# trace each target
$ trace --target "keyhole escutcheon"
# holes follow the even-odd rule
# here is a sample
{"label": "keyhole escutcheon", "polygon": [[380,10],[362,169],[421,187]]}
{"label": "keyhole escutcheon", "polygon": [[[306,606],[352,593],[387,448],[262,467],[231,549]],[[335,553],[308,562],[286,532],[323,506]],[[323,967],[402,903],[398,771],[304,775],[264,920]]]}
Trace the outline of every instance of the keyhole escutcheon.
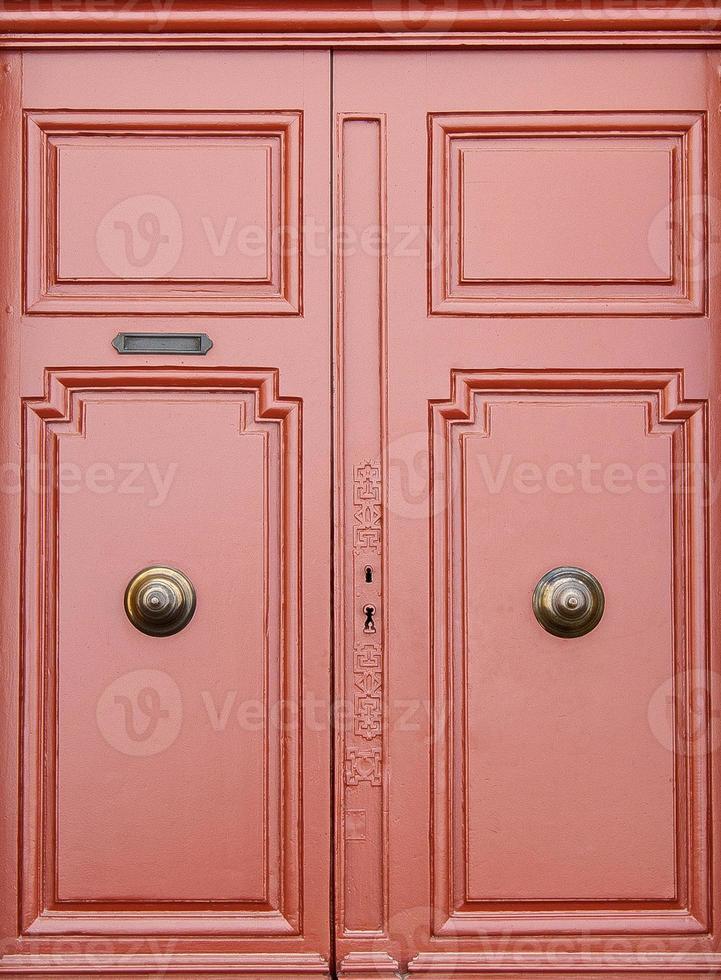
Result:
{"label": "keyhole escutcheon", "polygon": [[367,634],[372,634],[376,633],[376,628],[374,618],[376,611],[375,606],[371,604],[364,606],[363,612],[365,616],[365,620],[363,632]]}

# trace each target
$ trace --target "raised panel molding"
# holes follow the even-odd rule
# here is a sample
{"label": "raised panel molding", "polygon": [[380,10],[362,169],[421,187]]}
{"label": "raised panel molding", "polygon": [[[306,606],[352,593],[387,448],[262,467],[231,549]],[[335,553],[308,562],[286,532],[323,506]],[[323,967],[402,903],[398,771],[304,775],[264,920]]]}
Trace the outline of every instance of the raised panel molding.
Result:
{"label": "raised panel molding", "polygon": [[190,953],[183,955],[160,953],[156,956],[131,952],[127,956],[102,953],[75,954],[62,951],[49,954],[12,954],[0,958],[0,976],[11,978],[32,976],[41,980],[59,977],[108,977],[131,976],[141,980],[154,980],[163,975],[192,979],[199,976],[212,980],[220,980],[240,976],[279,976],[283,977],[308,976],[328,977],[330,965],[319,954],[271,952],[260,954],[232,954]]}
{"label": "raised panel molding", "polygon": [[426,952],[417,954],[408,965],[408,974],[419,977],[446,977],[450,975],[470,977],[507,977],[511,980],[526,980],[531,977],[562,976],[567,978],[602,977],[606,980],[626,980],[630,977],[641,977],[645,980],[658,980],[716,975],[721,967],[721,957],[718,953],[666,952],[644,951],[642,955],[634,953],[600,951],[587,953],[556,952],[548,950],[538,953],[520,952]]}
{"label": "raised panel molding", "polygon": [[[699,315],[705,313],[706,272],[705,115],[675,112],[491,113],[429,114],[430,315],[599,315]],[[494,185],[495,213],[473,197]],[[523,233],[509,220],[521,212],[525,223]],[[534,188],[534,196],[519,207],[518,195]],[[613,201],[592,197],[599,184]],[[593,180],[586,170],[595,156],[598,172]]]}
{"label": "raised panel molding", "polygon": [[399,964],[390,954],[382,951],[369,951],[352,952],[345,956],[339,965],[338,976],[348,980],[378,980],[378,978],[398,978],[400,974]]}
{"label": "raised panel molding", "polygon": [[[432,935],[458,941],[483,937],[580,936],[643,936],[663,940],[672,950],[673,936],[706,935],[710,929],[711,854],[709,813],[710,719],[706,702],[700,708],[689,679],[710,693],[712,681],[708,663],[707,522],[705,487],[708,475],[706,402],[685,399],[681,371],[454,371],[451,377],[451,400],[430,402],[432,536],[431,603],[433,677],[432,696],[432,825],[429,830],[433,889]],[[620,899],[600,896],[591,901],[547,899],[520,901],[513,898],[482,900],[468,892],[468,836],[465,779],[470,753],[461,690],[466,674],[466,644],[462,635],[465,561],[457,530],[465,525],[462,483],[463,440],[471,436],[490,438],[494,406],[532,406],[537,413],[563,399],[611,406],[626,403],[645,406],[645,436],[668,440],[674,487],[668,491],[672,522],[673,629],[670,637],[676,693],[672,723],[676,740],[691,730],[699,734],[693,752],[676,751],[673,756],[676,895],[669,899]],[[421,954],[411,971],[455,970],[455,964],[468,962],[469,971],[494,972],[480,954],[461,954]],[[653,973],[645,958],[643,969]]]}
{"label": "raised panel molding", "polygon": [[[23,399],[23,514],[27,552],[22,617],[22,667],[21,850],[19,934],[28,944],[52,937],[65,941],[87,936],[121,940],[141,933],[174,942],[169,969],[183,972],[183,953],[197,951],[182,944],[200,936],[229,941],[246,937],[301,936],[303,927],[302,850],[297,831],[302,824],[300,552],[301,460],[301,401],[279,396],[276,369],[199,369],[191,372],[170,368],[48,370],[44,397]],[[264,729],[266,785],[264,792],[265,896],[224,902],[174,900],[172,895],[150,901],[63,901],[58,898],[57,845],[57,748],[58,606],[59,448],[64,439],[88,438],[84,428],[96,402],[133,402],[140,398],[154,400],[224,399],[237,410],[238,438],[260,439],[267,528],[264,595],[269,623],[263,650],[266,666]],[[202,954],[198,958],[200,972],[229,975],[249,969],[242,961]],[[3,958],[0,972],[43,972],[44,955]],[[56,949],[47,973],[76,971],[72,944],[64,961]],[[282,972],[294,958],[276,954],[250,972]],[[322,971],[318,959],[298,957],[298,970]],[[128,962],[119,954],[109,958],[113,975]],[[275,699],[282,709],[277,726],[270,723]],[[142,963],[134,972],[144,975]]]}
{"label": "raised panel molding", "polygon": [[[302,311],[302,231],[302,112],[157,111],[28,111],[25,115],[25,161],[27,216],[25,251],[26,277],[25,311],[30,314],[137,314],[300,315]],[[148,150],[187,155],[193,162],[173,170],[166,159],[154,162],[161,183],[153,182],[137,159],[131,160],[123,176],[118,176],[122,159]],[[104,214],[85,213],[76,203],[91,194],[86,181],[98,180],[95,199],[102,197],[104,167],[115,169],[114,179],[124,188],[119,198],[110,185]],[[241,159],[248,170],[245,192],[233,194],[226,185]],[[202,171],[214,152],[225,178],[209,182]],[[196,213],[185,213],[195,199],[205,203]],[[167,196],[171,169],[176,201]],[[256,189],[258,200],[248,199],[248,186]],[[182,185],[195,180],[192,191]]]}
{"label": "raised panel molding", "polygon": [[323,0],[306,0],[302,4],[287,0],[271,6],[207,3],[197,0],[177,0],[168,8],[147,3],[117,6],[88,6],[77,0],[59,5],[51,0],[19,0],[0,12],[0,29],[5,43],[22,46],[67,45],[69,37],[75,43],[104,46],[115,41],[156,46],[238,46],[254,44],[267,46],[358,45],[385,47],[420,46],[439,41],[445,46],[525,45],[534,46],[601,44],[627,45],[633,43],[653,46],[719,44],[717,5],[703,0],[689,0],[681,5],[630,6],[603,4],[591,6],[581,0],[568,0],[561,5],[539,4],[517,7],[506,4],[480,4],[472,0],[414,8],[405,0],[380,4],[371,0],[328,4]]}

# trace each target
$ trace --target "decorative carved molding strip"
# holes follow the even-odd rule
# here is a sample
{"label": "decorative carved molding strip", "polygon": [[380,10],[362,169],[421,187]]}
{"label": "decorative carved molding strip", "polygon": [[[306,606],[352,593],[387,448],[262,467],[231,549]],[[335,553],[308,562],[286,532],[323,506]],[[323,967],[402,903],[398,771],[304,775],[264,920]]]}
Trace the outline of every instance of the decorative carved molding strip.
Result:
{"label": "decorative carved molding strip", "polygon": [[[353,540],[355,594],[359,596],[365,575],[366,563],[382,552],[382,505],[381,468],[377,462],[365,461],[355,467],[353,486],[354,525]],[[353,655],[354,691],[353,732],[366,740],[380,738],[382,734],[382,721],[383,655],[380,630],[374,626],[374,631],[355,644]],[[346,767],[346,780],[352,785],[358,784],[359,778],[366,778],[374,785],[380,785],[382,753],[380,748],[373,750],[374,766],[371,775],[362,776],[368,770],[353,763]],[[357,752],[350,748],[349,753]]]}
{"label": "decorative carved molding strip", "polygon": [[355,689],[354,694],[354,733],[367,740],[371,740],[380,737],[382,732],[382,652],[378,645],[367,643],[356,649],[354,656]]}
{"label": "decorative carved molding strip", "polygon": [[416,10],[400,0],[382,4],[371,2],[308,0],[297,5],[288,0],[275,4],[259,5],[240,0],[231,3],[176,0],[171,4],[159,4],[146,0],[116,4],[57,3],[52,0],[19,0],[0,11],[0,31],[6,34],[53,35],[68,33],[106,36],[114,34],[181,34],[257,35],[268,33],[288,39],[314,37],[341,38],[345,35],[377,37],[391,34],[409,38],[437,34],[465,36],[488,32],[549,33],[640,32],[691,33],[717,31],[720,13],[716,4],[697,0],[678,4],[621,4],[607,0],[568,0],[555,4],[516,4],[509,2],[489,3],[465,0],[451,4],[418,4]]}
{"label": "decorative carved molding strip", "polygon": [[380,555],[381,547],[381,473],[379,463],[368,461],[356,467],[354,477],[353,490],[354,520],[354,552],[359,555],[364,551],[371,551]]}
{"label": "decorative carved molding strip", "polygon": [[416,50],[439,46],[447,49],[486,50],[510,48],[556,50],[633,48],[644,49],[696,49],[721,47],[721,33],[714,29],[693,31],[631,30],[610,29],[583,32],[580,28],[576,31],[487,31],[483,32],[383,31],[372,33],[301,33],[295,34],[264,32],[246,33],[105,33],[0,33],[0,47],[9,50],[65,49],[69,47],[108,50],[132,46],[137,49],[219,50],[278,49],[317,49]]}
{"label": "decorative carved molding strip", "polygon": [[345,776],[347,785],[356,786],[362,782],[368,782],[375,787],[382,786],[381,749],[377,747],[366,749],[358,749],[351,747],[346,750]]}

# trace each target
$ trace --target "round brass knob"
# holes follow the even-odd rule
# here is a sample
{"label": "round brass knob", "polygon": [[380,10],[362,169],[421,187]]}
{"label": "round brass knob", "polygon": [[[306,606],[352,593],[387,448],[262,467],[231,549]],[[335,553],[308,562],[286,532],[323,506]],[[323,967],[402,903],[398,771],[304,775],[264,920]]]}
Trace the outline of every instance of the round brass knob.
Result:
{"label": "round brass knob", "polygon": [[127,586],[124,602],[126,614],[131,622],[139,631],[152,636],[170,636],[182,630],[192,619],[196,606],[196,596],[194,587],[188,578],[181,572],[175,569],[163,566],[152,566],[142,570],[133,577]]}
{"label": "round brass knob", "polygon": [[598,580],[588,571],[575,567],[557,567],[546,573],[537,584],[533,596],[533,610],[537,620],[544,629],[556,636],[566,638],[578,637],[587,634],[597,626],[603,615],[605,603],[604,592]]}

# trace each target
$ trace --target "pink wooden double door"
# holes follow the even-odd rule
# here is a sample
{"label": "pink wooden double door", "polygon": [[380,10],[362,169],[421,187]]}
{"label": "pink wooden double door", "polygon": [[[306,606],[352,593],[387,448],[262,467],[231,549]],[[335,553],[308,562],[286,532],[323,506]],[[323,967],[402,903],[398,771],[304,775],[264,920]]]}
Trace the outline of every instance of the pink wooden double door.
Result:
{"label": "pink wooden double door", "polygon": [[690,978],[719,969],[721,736],[718,632],[720,59],[703,51],[369,51],[5,52],[0,120],[2,373],[0,976],[374,976],[599,977]]}

